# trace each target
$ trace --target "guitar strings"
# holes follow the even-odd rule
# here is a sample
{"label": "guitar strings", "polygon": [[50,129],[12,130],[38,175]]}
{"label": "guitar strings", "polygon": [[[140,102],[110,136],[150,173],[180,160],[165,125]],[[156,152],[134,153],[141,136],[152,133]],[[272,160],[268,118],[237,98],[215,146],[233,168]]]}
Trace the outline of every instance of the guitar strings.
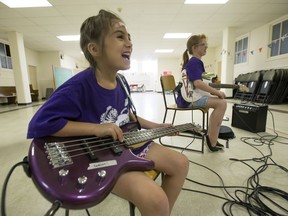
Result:
{"label": "guitar strings", "polygon": [[[93,137],[88,138],[71,140],[67,141],[59,142],[51,142],[46,144],[46,149],[56,147],[62,154],[65,153],[67,154],[77,152],[82,150],[86,150],[82,153],[70,155],[71,158],[80,156],[85,155],[90,153],[94,153],[122,146],[125,146],[137,143],[140,143],[146,140],[154,134],[155,139],[160,137],[164,134],[171,134],[189,129],[191,129],[191,124],[195,128],[194,124],[188,123],[189,124],[168,127],[164,128],[158,128],[140,131],[136,131],[128,132],[124,133],[124,142],[120,142],[116,140],[114,141],[109,137],[105,138]],[[48,151],[50,157],[59,155],[53,151]],[[71,149],[71,148],[81,146],[80,148]],[[165,133],[161,133],[165,128]],[[137,139],[134,135],[138,135]],[[63,145],[64,147],[60,146]],[[140,135],[140,140],[139,138]]]}

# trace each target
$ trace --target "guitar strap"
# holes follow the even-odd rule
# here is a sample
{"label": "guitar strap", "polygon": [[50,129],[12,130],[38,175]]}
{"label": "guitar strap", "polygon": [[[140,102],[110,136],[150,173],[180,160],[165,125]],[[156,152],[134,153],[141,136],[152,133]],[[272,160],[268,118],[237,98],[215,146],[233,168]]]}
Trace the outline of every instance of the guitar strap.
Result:
{"label": "guitar strap", "polygon": [[128,98],[130,104],[130,108],[136,119],[137,125],[139,130],[141,130],[141,126],[138,120],[137,113],[136,114],[136,109],[133,102],[129,92],[126,85],[124,85],[128,83],[127,82],[123,75],[117,73],[116,78],[117,76],[117,78],[120,82],[121,85],[125,91]]}

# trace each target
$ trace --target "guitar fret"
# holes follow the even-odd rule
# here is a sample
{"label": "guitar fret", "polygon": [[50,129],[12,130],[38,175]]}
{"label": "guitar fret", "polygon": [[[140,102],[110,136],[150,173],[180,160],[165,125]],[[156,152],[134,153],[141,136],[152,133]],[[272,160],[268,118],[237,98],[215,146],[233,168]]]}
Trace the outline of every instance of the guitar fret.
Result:
{"label": "guitar fret", "polygon": [[131,145],[154,139],[159,138],[166,135],[174,134],[178,132],[182,132],[187,130],[191,130],[195,128],[197,128],[198,127],[190,123],[182,125],[168,127],[162,128],[158,128],[145,130],[139,131],[135,131],[127,133],[124,134],[124,136],[125,144],[129,146],[130,145]]}

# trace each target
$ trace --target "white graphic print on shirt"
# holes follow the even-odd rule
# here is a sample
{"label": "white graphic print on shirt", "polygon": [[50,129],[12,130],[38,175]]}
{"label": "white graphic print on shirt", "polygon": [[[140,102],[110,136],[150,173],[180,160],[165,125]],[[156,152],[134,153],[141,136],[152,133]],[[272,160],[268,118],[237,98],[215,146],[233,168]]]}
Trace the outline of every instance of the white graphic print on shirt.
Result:
{"label": "white graphic print on shirt", "polygon": [[105,113],[102,114],[100,119],[101,121],[101,123],[114,123],[119,127],[128,123],[129,121],[129,112],[127,108],[126,108],[128,104],[128,98],[126,98],[124,104],[125,104],[125,108],[120,112],[120,115],[117,110],[118,109],[113,108],[112,106],[108,106],[106,109]]}

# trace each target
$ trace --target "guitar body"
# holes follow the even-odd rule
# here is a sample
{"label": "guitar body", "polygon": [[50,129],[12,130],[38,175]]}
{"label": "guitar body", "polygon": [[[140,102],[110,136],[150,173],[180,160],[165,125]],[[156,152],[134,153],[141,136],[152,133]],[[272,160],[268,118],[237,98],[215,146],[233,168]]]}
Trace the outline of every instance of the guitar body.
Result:
{"label": "guitar body", "polygon": [[112,190],[118,178],[123,172],[132,171],[146,171],[154,169],[154,162],[149,160],[136,157],[128,147],[135,147],[135,144],[141,143],[178,132],[197,129],[195,125],[190,123],[182,125],[145,130],[135,131],[136,124],[127,124],[123,131],[130,130],[124,134],[124,144],[114,140],[110,137],[73,137],[67,138],[49,137],[34,139],[31,144],[28,155],[28,160],[30,172],[33,182],[44,197],[51,202],[59,201],[62,207],[69,209],[82,209],[94,206],[102,201]]}
{"label": "guitar body", "polygon": [[[87,156],[83,150],[77,150],[72,154],[83,154],[83,156],[73,158],[73,163],[57,168],[55,168],[48,162],[46,150],[44,147],[46,142],[54,142],[55,138],[48,138],[44,139],[34,139],[30,147],[28,159],[31,173],[33,181],[42,195],[52,203],[57,200],[61,202],[62,207],[69,209],[82,209],[91,207],[102,201],[110,192],[115,184],[118,177],[124,172],[134,170],[144,171],[153,169],[154,163],[148,160],[142,159],[134,155],[131,150],[124,146],[119,147],[123,151],[119,155],[112,153],[111,149],[101,150],[101,154],[97,154],[97,159],[92,159]],[[83,185],[78,182],[78,178],[83,178],[87,177],[87,182]],[[65,170],[68,173],[65,177]],[[64,172],[61,176],[59,172]],[[104,177],[100,176],[106,173]],[[57,142],[60,140],[57,137]],[[63,142],[65,139],[61,139]]]}

